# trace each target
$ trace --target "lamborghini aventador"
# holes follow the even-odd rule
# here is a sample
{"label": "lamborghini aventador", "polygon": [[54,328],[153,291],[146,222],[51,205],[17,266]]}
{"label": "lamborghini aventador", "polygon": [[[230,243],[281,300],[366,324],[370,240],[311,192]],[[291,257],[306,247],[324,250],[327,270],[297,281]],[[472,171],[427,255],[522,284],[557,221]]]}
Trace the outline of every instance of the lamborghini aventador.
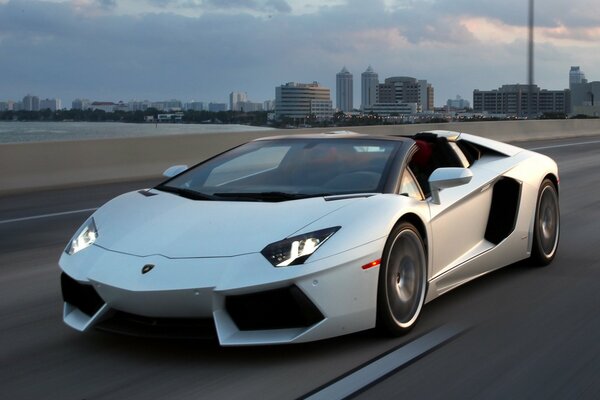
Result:
{"label": "lamborghini aventador", "polygon": [[174,166],[164,172],[169,178],[155,187],[120,195],[97,210],[72,237],[60,259],[65,324],[83,332],[92,328],[134,335],[181,337],[198,337],[214,333],[222,345],[247,345],[304,342],[375,328],[396,336],[414,327],[425,303],[470,280],[525,258],[535,265],[548,265],[556,255],[560,232],[559,177],[556,163],[547,157],[525,149],[468,134],[445,131],[430,131],[408,136],[374,136],[343,132],[261,138],[234,148],[192,167]]}

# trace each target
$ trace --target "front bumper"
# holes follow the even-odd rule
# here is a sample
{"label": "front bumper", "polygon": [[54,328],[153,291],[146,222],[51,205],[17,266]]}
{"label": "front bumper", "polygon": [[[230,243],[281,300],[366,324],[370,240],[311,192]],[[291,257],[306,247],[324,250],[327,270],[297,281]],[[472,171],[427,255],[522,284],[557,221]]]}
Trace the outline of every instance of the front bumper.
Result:
{"label": "front bumper", "polygon": [[[361,266],[381,256],[384,243],[382,239],[325,259],[285,268],[275,268],[258,253],[229,257],[172,259],[158,255],[142,257],[110,251],[95,245],[72,256],[63,253],[59,263],[63,271],[64,322],[79,331],[85,331],[93,327],[124,333],[149,336],[205,337],[213,325],[221,345],[248,345],[301,342],[321,339],[371,328],[375,323],[378,268],[363,270]],[[148,272],[141,273],[145,265],[154,265]]]}

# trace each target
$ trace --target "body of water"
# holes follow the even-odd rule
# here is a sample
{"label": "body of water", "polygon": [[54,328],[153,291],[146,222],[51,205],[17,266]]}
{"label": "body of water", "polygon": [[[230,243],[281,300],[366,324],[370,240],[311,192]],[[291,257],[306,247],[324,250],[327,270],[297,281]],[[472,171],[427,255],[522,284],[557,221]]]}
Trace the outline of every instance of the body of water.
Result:
{"label": "body of water", "polygon": [[158,136],[182,134],[196,134],[220,132],[233,132],[269,130],[272,128],[241,125],[217,124],[141,124],[113,122],[36,122],[0,121],[0,143],[13,143],[91,139]]}

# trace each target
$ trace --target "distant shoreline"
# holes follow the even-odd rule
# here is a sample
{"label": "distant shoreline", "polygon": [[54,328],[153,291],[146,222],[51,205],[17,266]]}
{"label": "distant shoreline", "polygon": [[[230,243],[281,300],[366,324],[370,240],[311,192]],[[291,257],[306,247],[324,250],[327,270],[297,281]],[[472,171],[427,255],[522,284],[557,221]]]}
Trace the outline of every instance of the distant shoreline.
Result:
{"label": "distant shoreline", "polygon": [[234,132],[263,131],[269,130],[273,128],[235,124],[205,124],[183,123],[132,123],[108,121],[95,122],[81,121],[0,121],[0,144],[41,142],[98,139],[146,137],[177,135],[191,135],[212,133],[223,134]]}

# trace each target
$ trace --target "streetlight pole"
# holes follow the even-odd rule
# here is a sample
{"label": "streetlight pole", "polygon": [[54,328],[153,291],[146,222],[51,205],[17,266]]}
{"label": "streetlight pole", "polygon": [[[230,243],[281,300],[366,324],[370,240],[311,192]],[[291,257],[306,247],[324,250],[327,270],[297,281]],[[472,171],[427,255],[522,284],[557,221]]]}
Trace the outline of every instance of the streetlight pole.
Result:
{"label": "streetlight pole", "polygon": [[533,62],[534,40],[534,0],[529,0],[529,8],[528,23],[529,27],[528,42],[528,118],[531,119],[533,115],[533,107],[532,100],[534,80]]}

